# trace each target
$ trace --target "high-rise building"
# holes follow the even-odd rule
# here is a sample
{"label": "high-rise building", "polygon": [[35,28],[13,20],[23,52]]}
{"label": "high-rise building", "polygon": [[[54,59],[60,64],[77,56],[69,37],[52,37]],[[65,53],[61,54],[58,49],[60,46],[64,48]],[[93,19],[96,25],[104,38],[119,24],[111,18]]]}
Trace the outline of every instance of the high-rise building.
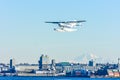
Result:
{"label": "high-rise building", "polygon": [[118,69],[120,72],[120,58],[118,58]]}
{"label": "high-rise building", "polygon": [[40,58],[39,62],[38,60],[39,64],[39,70],[49,70],[49,63],[50,65],[49,61],[49,57],[46,55],[41,55]]}
{"label": "high-rise building", "polygon": [[55,59],[52,59],[51,62],[52,65],[55,66]]}
{"label": "high-rise building", "polygon": [[96,65],[94,60],[93,59],[89,61],[89,66],[95,66]]}
{"label": "high-rise building", "polygon": [[10,72],[12,73],[16,72],[15,69],[15,59],[10,59]]}
{"label": "high-rise building", "polygon": [[10,59],[10,69],[14,68],[15,66],[15,59]]}
{"label": "high-rise building", "polygon": [[51,70],[56,70],[55,67],[56,63],[55,65],[55,59],[52,59],[51,62]]}

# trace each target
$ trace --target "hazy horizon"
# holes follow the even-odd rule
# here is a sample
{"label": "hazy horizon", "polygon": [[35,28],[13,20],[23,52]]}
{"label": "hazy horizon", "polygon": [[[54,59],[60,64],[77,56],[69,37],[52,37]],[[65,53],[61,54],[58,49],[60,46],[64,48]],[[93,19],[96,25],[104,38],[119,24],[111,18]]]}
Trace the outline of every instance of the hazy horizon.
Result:
{"label": "hazy horizon", "polygon": [[[119,6],[120,0],[114,0],[116,1],[110,0],[102,0],[98,1],[94,0],[90,1],[82,0],[62,0],[58,1],[54,0],[47,1],[49,0],[34,0],[36,1],[30,0],[1,0],[0,3],[0,63],[2,62],[9,63],[9,59],[14,58],[15,58],[16,62],[19,63],[24,62],[33,63],[37,63],[39,58],[42,54],[48,55],[51,59],[55,59],[57,61],[71,61],[79,56],[83,54],[94,54],[97,56],[116,62],[118,57],[120,57],[120,48],[119,50],[120,44],[120,11]],[[71,20],[84,20],[88,21],[82,24],[84,25],[80,27],[77,27],[79,31],[73,32],[64,32],[66,33],[55,32],[53,29],[59,25],[47,24],[46,25],[45,21],[69,21]]]}

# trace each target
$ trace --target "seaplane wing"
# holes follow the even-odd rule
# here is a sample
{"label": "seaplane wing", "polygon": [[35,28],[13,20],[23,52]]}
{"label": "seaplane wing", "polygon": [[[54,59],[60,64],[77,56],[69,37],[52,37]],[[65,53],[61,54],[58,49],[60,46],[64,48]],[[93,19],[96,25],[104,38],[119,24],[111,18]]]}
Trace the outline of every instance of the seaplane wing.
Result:
{"label": "seaplane wing", "polygon": [[84,20],[78,20],[80,21],[75,20],[73,21],[65,21],[53,22],[44,22],[47,23],[51,23],[55,24],[64,23],[76,23],[87,22]]}
{"label": "seaplane wing", "polygon": [[80,21],[75,20],[73,21],[68,21],[65,23],[76,23],[87,22],[84,20],[78,20]]}
{"label": "seaplane wing", "polygon": [[47,23],[51,23],[56,24],[65,23],[67,22],[44,22]]}

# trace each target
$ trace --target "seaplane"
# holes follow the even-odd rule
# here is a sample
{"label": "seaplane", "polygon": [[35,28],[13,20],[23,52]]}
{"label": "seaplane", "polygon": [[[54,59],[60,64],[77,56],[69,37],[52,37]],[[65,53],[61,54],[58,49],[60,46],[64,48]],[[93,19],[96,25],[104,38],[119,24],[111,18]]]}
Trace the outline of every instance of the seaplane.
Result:
{"label": "seaplane", "polygon": [[56,24],[60,27],[58,28],[54,28],[54,31],[61,32],[71,32],[79,30],[75,27],[80,26],[82,26],[82,23],[87,21],[85,20],[75,20],[71,21],[66,21],[54,22],[50,22],[48,21],[44,23],[49,23]]}

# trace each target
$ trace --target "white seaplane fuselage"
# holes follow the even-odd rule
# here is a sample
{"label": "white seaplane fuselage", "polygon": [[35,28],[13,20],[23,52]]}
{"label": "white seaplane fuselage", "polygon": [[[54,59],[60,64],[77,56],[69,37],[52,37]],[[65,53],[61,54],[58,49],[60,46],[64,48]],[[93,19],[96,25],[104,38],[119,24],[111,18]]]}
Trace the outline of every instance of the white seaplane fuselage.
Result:
{"label": "white seaplane fuselage", "polygon": [[58,26],[59,24],[59,28],[54,28],[54,31],[63,32],[70,32],[77,31],[77,29],[75,29],[75,26],[78,26],[77,23],[59,23]]}

